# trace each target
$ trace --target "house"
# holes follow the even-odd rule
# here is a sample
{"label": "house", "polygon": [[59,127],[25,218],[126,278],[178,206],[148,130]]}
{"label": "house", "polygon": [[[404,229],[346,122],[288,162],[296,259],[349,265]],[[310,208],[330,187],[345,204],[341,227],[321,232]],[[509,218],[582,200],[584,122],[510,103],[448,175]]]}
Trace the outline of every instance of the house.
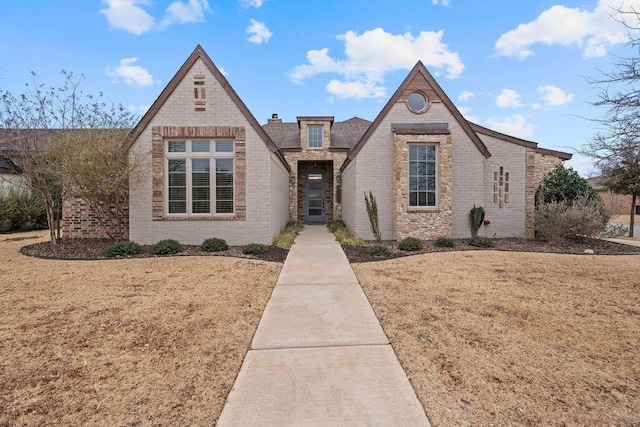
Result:
{"label": "house", "polygon": [[[269,243],[290,219],[319,224],[341,218],[360,238],[373,239],[363,197],[371,190],[377,201],[382,239],[400,239],[410,236],[426,239],[440,236],[465,237],[470,235],[469,210],[474,206],[484,206],[487,221],[480,234],[499,237],[524,236],[533,237],[534,191],[543,176],[559,163],[571,158],[571,154],[541,148],[534,142],[523,140],[467,122],[422,63],[417,63],[372,123],[357,117],[338,122],[331,116],[300,116],[293,122],[285,122],[275,114],[261,126],[203,49],[198,45],[132,132],[129,139],[131,158],[142,159],[142,175],[131,179],[129,198],[129,239],[146,245],[170,237],[186,244],[199,244],[207,237],[220,237],[235,245],[253,242]],[[73,218],[67,218],[66,236],[73,237],[86,221],[86,211],[68,206]]]}
{"label": "house", "polygon": [[[601,198],[608,214],[612,216],[619,215],[629,215],[632,203],[632,195],[617,194],[602,184],[600,177],[591,177],[587,179],[588,183]],[[634,208],[634,214],[640,214],[640,204],[637,204]]]}

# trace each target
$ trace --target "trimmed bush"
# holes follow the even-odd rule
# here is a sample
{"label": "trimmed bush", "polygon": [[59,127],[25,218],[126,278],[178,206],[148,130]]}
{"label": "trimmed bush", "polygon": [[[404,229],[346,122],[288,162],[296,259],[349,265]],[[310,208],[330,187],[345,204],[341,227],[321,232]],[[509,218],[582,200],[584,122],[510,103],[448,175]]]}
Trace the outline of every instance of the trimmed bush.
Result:
{"label": "trimmed bush", "polygon": [[122,257],[126,257],[136,255],[141,253],[142,249],[140,245],[132,241],[122,241],[110,245],[103,249],[103,254],[109,258]]}
{"label": "trimmed bush", "polygon": [[228,245],[224,239],[216,238],[209,238],[204,240],[201,246],[201,250],[208,252],[219,252],[228,249]]}
{"label": "trimmed bush", "polygon": [[153,255],[170,255],[178,253],[183,250],[183,246],[178,241],[171,239],[166,239],[158,242],[152,246],[151,251]]}
{"label": "trimmed bush", "polygon": [[482,248],[490,248],[494,246],[494,243],[492,239],[484,237],[477,236],[469,240],[469,245]]}
{"label": "trimmed bush", "polygon": [[400,250],[409,251],[417,251],[422,249],[423,247],[423,242],[419,239],[412,237],[407,237],[400,241],[398,246]]}
{"label": "trimmed bush", "polygon": [[255,243],[251,243],[246,245],[242,248],[242,254],[256,255],[260,254],[265,253],[268,251],[268,247],[266,245]]}
{"label": "trimmed bush", "polygon": [[436,239],[434,243],[435,246],[440,247],[446,247],[451,248],[455,247],[455,243],[451,238],[442,236]]}
{"label": "trimmed bush", "polygon": [[367,248],[367,254],[375,256],[381,256],[379,257],[387,256],[390,254],[390,250],[386,245],[382,244],[373,244]]}

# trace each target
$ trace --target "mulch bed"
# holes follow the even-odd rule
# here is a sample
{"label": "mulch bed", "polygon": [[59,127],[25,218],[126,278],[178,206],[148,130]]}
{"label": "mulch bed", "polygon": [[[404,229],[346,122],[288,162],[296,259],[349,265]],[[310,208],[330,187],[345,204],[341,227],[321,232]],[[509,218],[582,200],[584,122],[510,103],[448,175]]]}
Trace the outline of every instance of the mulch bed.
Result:
{"label": "mulch bed", "polygon": [[[23,254],[31,256],[50,259],[73,260],[95,260],[108,259],[103,253],[105,247],[114,243],[111,239],[74,239],[72,240],[63,240],[55,246],[51,245],[48,241],[25,246],[20,250]],[[206,252],[201,250],[199,245],[184,245],[183,249],[180,253],[170,256],[223,256],[262,260],[283,263],[289,251],[288,250],[269,245],[266,253],[255,255],[247,255],[242,253],[242,247],[238,246],[230,246],[227,250],[218,252]],[[151,245],[144,245],[141,253],[129,258],[139,258],[158,257],[151,253]]]}
{"label": "mulch bed", "polygon": [[[571,254],[585,254],[585,249],[592,249],[596,255],[629,255],[640,254],[640,247],[635,247],[592,238],[585,238],[580,242],[568,241],[561,245],[553,245],[543,241],[517,238],[498,238],[493,240],[494,248],[479,248],[468,244],[468,239],[452,239],[455,243],[455,248],[439,247],[435,246],[434,241],[424,241],[424,249],[417,251],[404,251],[398,248],[398,242],[392,241],[383,242],[392,251],[386,256],[376,256],[367,254],[367,248],[359,246],[342,246],[349,261],[353,263],[375,261],[425,253],[455,251],[486,250],[525,252],[537,252]],[[366,242],[370,244],[375,242]]]}

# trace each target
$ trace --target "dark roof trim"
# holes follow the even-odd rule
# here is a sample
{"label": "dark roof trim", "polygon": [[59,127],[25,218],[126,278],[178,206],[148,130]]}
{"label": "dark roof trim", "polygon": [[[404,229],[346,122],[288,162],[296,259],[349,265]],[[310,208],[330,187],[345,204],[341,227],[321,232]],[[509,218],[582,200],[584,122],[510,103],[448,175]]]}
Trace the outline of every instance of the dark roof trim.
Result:
{"label": "dark roof trim", "polygon": [[300,126],[300,122],[303,121],[326,121],[330,122],[330,127],[332,127],[334,122],[334,116],[297,116],[297,120],[298,126]]}
{"label": "dark roof trim", "polygon": [[391,128],[393,132],[399,135],[447,135],[451,133],[448,127],[448,123],[407,123],[393,124],[392,122]]}
{"label": "dark roof trim", "polygon": [[199,44],[194,50],[149,109],[129,135],[127,143],[129,149],[145,129],[190,70],[198,59],[202,60],[250,124],[255,131],[265,143],[271,152],[276,154],[288,171],[292,171],[280,150],[267,134],[231,86],[228,81]]}
{"label": "dark roof trim", "polygon": [[574,154],[549,149],[541,148],[538,147],[535,149],[536,153],[558,157],[563,160],[570,160]]}
{"label": "dark roof trim", "polygon": [[483,155],[485,158],[489,158],[491,155],[487,148],[477,134],[474,132],[469,124],[433,77],[428,71],[421,61],[418,61],[414,67],[398,88],[360,140],[351,152],[341,168],[342,171],[358,153],[390,111],[409,84],[416,76],[417,74],[421,74],[425,79],[429,83],[458,123]]}
{"label": "dark roof trim", "polygon": [[537,148],[537,143],[530,141],[522,139],[498,132],[476,124],[469,122],[472,129],[477,133],[493,137],[500,139],[520,145],[525,147],[532,148]]}

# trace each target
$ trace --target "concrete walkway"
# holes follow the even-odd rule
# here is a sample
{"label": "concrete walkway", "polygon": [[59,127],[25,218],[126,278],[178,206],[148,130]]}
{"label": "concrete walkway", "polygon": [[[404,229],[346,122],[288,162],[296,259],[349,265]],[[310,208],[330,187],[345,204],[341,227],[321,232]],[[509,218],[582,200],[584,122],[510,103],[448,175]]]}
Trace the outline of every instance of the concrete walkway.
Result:
{"label": "concrete walkway", "polygon": [[340,246],[324,226],[307,226],[299,236],[289,253],[236,381],[218,421],[218,426],[235,426],[258,425],[263,426],[382,425],[429,426],[428,420],[407,377],[397,359]]}

